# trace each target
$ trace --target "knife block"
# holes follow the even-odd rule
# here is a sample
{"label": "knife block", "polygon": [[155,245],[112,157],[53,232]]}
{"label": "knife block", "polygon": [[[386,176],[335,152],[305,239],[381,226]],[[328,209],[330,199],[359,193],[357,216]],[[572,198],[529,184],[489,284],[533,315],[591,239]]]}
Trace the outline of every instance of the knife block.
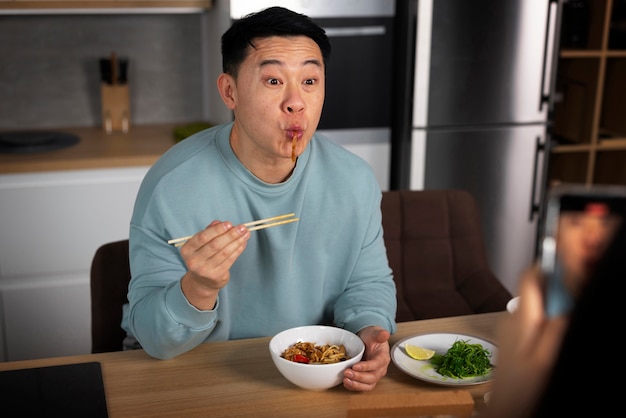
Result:
{"label": "knife block", "polygon": [[104,130],[109,134],[113,132],[120,132],[127,133],[130,127],[130,109],[129,88],[128,84],[115,84],[113,85],[102,83],[101,88],[102,114],[102,121]]}

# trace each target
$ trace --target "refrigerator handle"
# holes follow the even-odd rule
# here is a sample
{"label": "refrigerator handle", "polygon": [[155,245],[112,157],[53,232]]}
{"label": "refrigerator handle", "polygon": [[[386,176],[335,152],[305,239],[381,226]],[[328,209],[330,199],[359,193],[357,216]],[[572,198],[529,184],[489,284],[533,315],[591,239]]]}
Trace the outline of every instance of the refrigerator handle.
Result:
{"label": "refrigerator handle", "polygon": [[539,111],[543,110],[544,105],[548,104],[548,111],[552,109],[554,97],[554,82],[556,75],[556,65],[558,58],[558,47],[560,40],[560,31],[556,28],[560,28],[561,8],[561,0],[548,0],[548,8],[545,37],[544,42],[544,50],[540,98]]}
{"label": "refrigerator handle", "polygon": [[538,179],[537,181],[538,173],[539,159],[541,154],[546,150],[546,146],[542,143],[540,135],[536,137],[535,152],[533,167],[533,172],[531,194],[530,202],[529,221],[532,222],[535,215],[539,213],[540,207],[540,202],[537,202],[537,189]]}

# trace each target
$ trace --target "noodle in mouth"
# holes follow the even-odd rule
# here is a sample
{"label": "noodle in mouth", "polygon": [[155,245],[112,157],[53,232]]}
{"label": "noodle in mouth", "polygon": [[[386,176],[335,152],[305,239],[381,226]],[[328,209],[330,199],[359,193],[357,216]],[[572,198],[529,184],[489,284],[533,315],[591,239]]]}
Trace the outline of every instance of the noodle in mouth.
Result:
{"label": "noodle in mouth", "polygon": [[295,162],[296,160],[296,152],[297,136],[295,133],[292,138],[292,162]]}

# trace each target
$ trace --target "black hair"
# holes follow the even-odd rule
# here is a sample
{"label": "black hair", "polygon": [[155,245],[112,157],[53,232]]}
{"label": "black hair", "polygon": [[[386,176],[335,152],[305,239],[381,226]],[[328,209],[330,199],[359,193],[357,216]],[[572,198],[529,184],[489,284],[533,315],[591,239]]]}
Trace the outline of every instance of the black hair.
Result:
{"label": "black hair", "polygon": [[272,7],[250,14],[236,21],[232,25],[221,37],[222,66],[223,72],[236,77],[240,65],[246,57],[248,48],[254,46],[252,42],[256,39],[274,36],[286,37],[295,36],[305,36],[311,38],[320,47],[325,69],[330,58],[331,46],[324,29],[312,21],[308,16],[294,12],[288,9],[280,7]]}

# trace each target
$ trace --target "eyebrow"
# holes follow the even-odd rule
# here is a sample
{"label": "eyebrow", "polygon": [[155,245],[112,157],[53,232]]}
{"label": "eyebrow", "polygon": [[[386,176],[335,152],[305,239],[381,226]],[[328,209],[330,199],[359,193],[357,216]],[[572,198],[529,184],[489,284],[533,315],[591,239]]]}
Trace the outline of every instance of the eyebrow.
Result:
{"label": "eyebrow", "polygon": [[[269,65],[281,65],[282,61],[274,59],[265,59],[260,62],[259,65],[261,67]],[[322,68],[322,64],[320,60],[316,59],[308,59],[303,62],[303,66],[311,64],[318,67]]]}

